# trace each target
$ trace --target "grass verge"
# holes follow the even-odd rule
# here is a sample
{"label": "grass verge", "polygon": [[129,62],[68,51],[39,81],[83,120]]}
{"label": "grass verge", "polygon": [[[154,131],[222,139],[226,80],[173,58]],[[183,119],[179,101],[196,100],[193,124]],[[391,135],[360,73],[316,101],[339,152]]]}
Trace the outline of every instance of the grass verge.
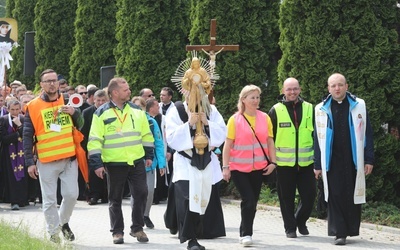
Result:
{"label": "grass verge", "polygon": [[56,249],[72,249],[71,246],[65,245],[57,245],[51,242],[44,239],[40,239],[32,237],[29,233],[29,230],[24,225],[20,224],[16,226],[11,225],[7,222],[3,220],[0,220],[0,239],[1,245],[0,249],[24,250],[29,249],[53,250]]}

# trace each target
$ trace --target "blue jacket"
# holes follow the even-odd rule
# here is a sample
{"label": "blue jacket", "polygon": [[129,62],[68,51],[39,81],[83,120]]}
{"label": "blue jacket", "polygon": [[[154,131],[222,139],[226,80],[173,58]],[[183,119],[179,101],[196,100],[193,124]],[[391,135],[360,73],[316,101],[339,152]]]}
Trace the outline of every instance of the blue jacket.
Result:
{"label": "blue jacket", "polygon": [[[327,113],[328,119],[328,127],[332,132],[327,134],[326,132],[327,150],[329,146],[329,153],[326,154],[327,170],[328,172],[329,170],[331,159],[331,149],[333,142],[333,125],[332,114],[330,109],[332,98],[330,94],[323,102],[323,104],[320,110]],[[368,115],[367,114],[366,130],[365,135],[364,160],[364,164],[373,164],[374,160],[373,132]],[[358,103],[355,96],[349,93],[347,93],[346,97],[350,105],[349,122],[351,141],[352,152],[354,165],[357,166],[356,161],[357,154],[356,149],[356,144],[354,140],[355,136],[353,126],[354,128],[354,123],[352,119],[351,113],[354,108]],[[321,153],[317,134],[317,130],[314,130],[314,168],[317,170],[321,170]],[[316,127],[317,123],[313,126]]]}
{"label": "blue jacket", "polygon": [[152,171],[153,170],[157,168],[161,169],[166,167],[166,157],[164,151],[164,144],[163,139],[160,128],[159,127],[155,119],[151,117],[147,112],[146,115],[149,123],[151,132],[152,132],[154,139],[154,156],[152,164],[150,167],[146,167],[146,172]]}

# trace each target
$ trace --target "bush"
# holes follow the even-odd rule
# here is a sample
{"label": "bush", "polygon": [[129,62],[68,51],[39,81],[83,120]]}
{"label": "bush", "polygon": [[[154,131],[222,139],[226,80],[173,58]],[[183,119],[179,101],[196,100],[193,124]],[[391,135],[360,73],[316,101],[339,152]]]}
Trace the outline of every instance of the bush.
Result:
{"label": "bush", "polygon": [[261,191],[259,201],[259,203],[274,206],[278,206],[280,205],[278,195],[276,191],[276,189],[274,189],[267,185],[263,185]]}
{"label": "bush", "polygon": [[[362,206],[362,222],[372,223],[380,225],[393,227],[400,228],[400,209],[393,205],[381,202],[368,202]],[[259,201],[259,204],[264,204],[279,207],[279,200],[278,195],[276,189],[270,186],[264,184],[261,190]],[[225,196],[227,198],[236,199],[240,199],[240,195],[236,189],[235,185],[231,182],[227,183],[222,181],[220,184],[221,196]],[[312,212],[311,216],[316,218],[325,219],[327,214],[322,211],[317,211],[317,197],[316,199],[314,208]],[[299,198],[298,192],[296,193],[295,204],[298,204]]]}
{"label": "bush", "polygon": [[400,228],[400,209],[393,205],[381,202],[369,202],[363,206],[362,221],[381,225]]}

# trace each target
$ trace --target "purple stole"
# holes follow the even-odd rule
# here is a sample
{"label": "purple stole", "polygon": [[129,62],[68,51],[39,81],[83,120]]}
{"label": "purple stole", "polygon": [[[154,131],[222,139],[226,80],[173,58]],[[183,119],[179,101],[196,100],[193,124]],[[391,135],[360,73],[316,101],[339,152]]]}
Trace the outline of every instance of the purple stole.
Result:
{"label": "purple stole", "polygon": [[[24,159],[23,146],[22,139],[19,135],[17,144],[11,142],[8,148],[9,150],[11,164],[11,168],[17,181],[19,181],[23,178],[25,177],[24,168]],[[9,122],[8,127],[8,131],[7,129],[8,134],[17,133],[17,128],[11,121],[11,125]]]}
{"label": "purple stole", "polygon": [[8,112],[5,107],[1,107],[0,110],[0,116],[4,116],[4,115],[8,114]]}

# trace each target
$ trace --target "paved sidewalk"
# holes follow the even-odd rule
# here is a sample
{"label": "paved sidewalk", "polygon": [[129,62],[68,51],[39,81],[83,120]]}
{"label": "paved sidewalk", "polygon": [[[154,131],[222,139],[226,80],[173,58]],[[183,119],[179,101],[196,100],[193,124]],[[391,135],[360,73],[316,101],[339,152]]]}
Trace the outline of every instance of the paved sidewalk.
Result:
{"label": "paved sidewalk", "polygon": [[[327,225],[325,221],[312,218],[307,223],[310,232],[310,236],[302,236],[298,234],[298,238],[294,239],[286,238],[279,209],[273,207],[261,206],[257,212],[254,227],[254,233],[253,237],[254,245],[250,247],[245,247],[246,250],[255,249],[291,249],[295,250],[312,249],[400,249],[400,229],[368,224],[361,224],[360,236],[348,238],[346,246],[333,246],[333,237],[327,237]],[[166,204],[153,205],[151,210],[150,217],[155,225],[154,229],[144,229],[149,238],[149,243],[140,243],[134,238],[129,235],[130,218],[129,199],[124,199],[123,208],[125,223],[125,244],[119,245],[114,245],[109,230],[109,223],[108,204],[89,206],[86,202],[78,201],[70,222],[70,226],[76,237],[75,242],[55,245],[55,249],[62,249],[66,248],[73,249],[160,249],[186,249],[187,244],[180,244],[176,235],[171,235],[164,226],[163,215],[166,208]],[[18,211],[11,211],[9,204],[0,203],[0,220],[9,222],[16,227],[27,227],[33,236],[40,238],[48,239],[45,229],[44,217],[39,205],[25,207]],[[223,207],[227,237],[209,240],[198,240],[203,245],[209,250],[226,249],[232,250],[245,248],[238,243],[238,229],[240,222],[240,208],[237,202],[231,203],[224,201]]]}

